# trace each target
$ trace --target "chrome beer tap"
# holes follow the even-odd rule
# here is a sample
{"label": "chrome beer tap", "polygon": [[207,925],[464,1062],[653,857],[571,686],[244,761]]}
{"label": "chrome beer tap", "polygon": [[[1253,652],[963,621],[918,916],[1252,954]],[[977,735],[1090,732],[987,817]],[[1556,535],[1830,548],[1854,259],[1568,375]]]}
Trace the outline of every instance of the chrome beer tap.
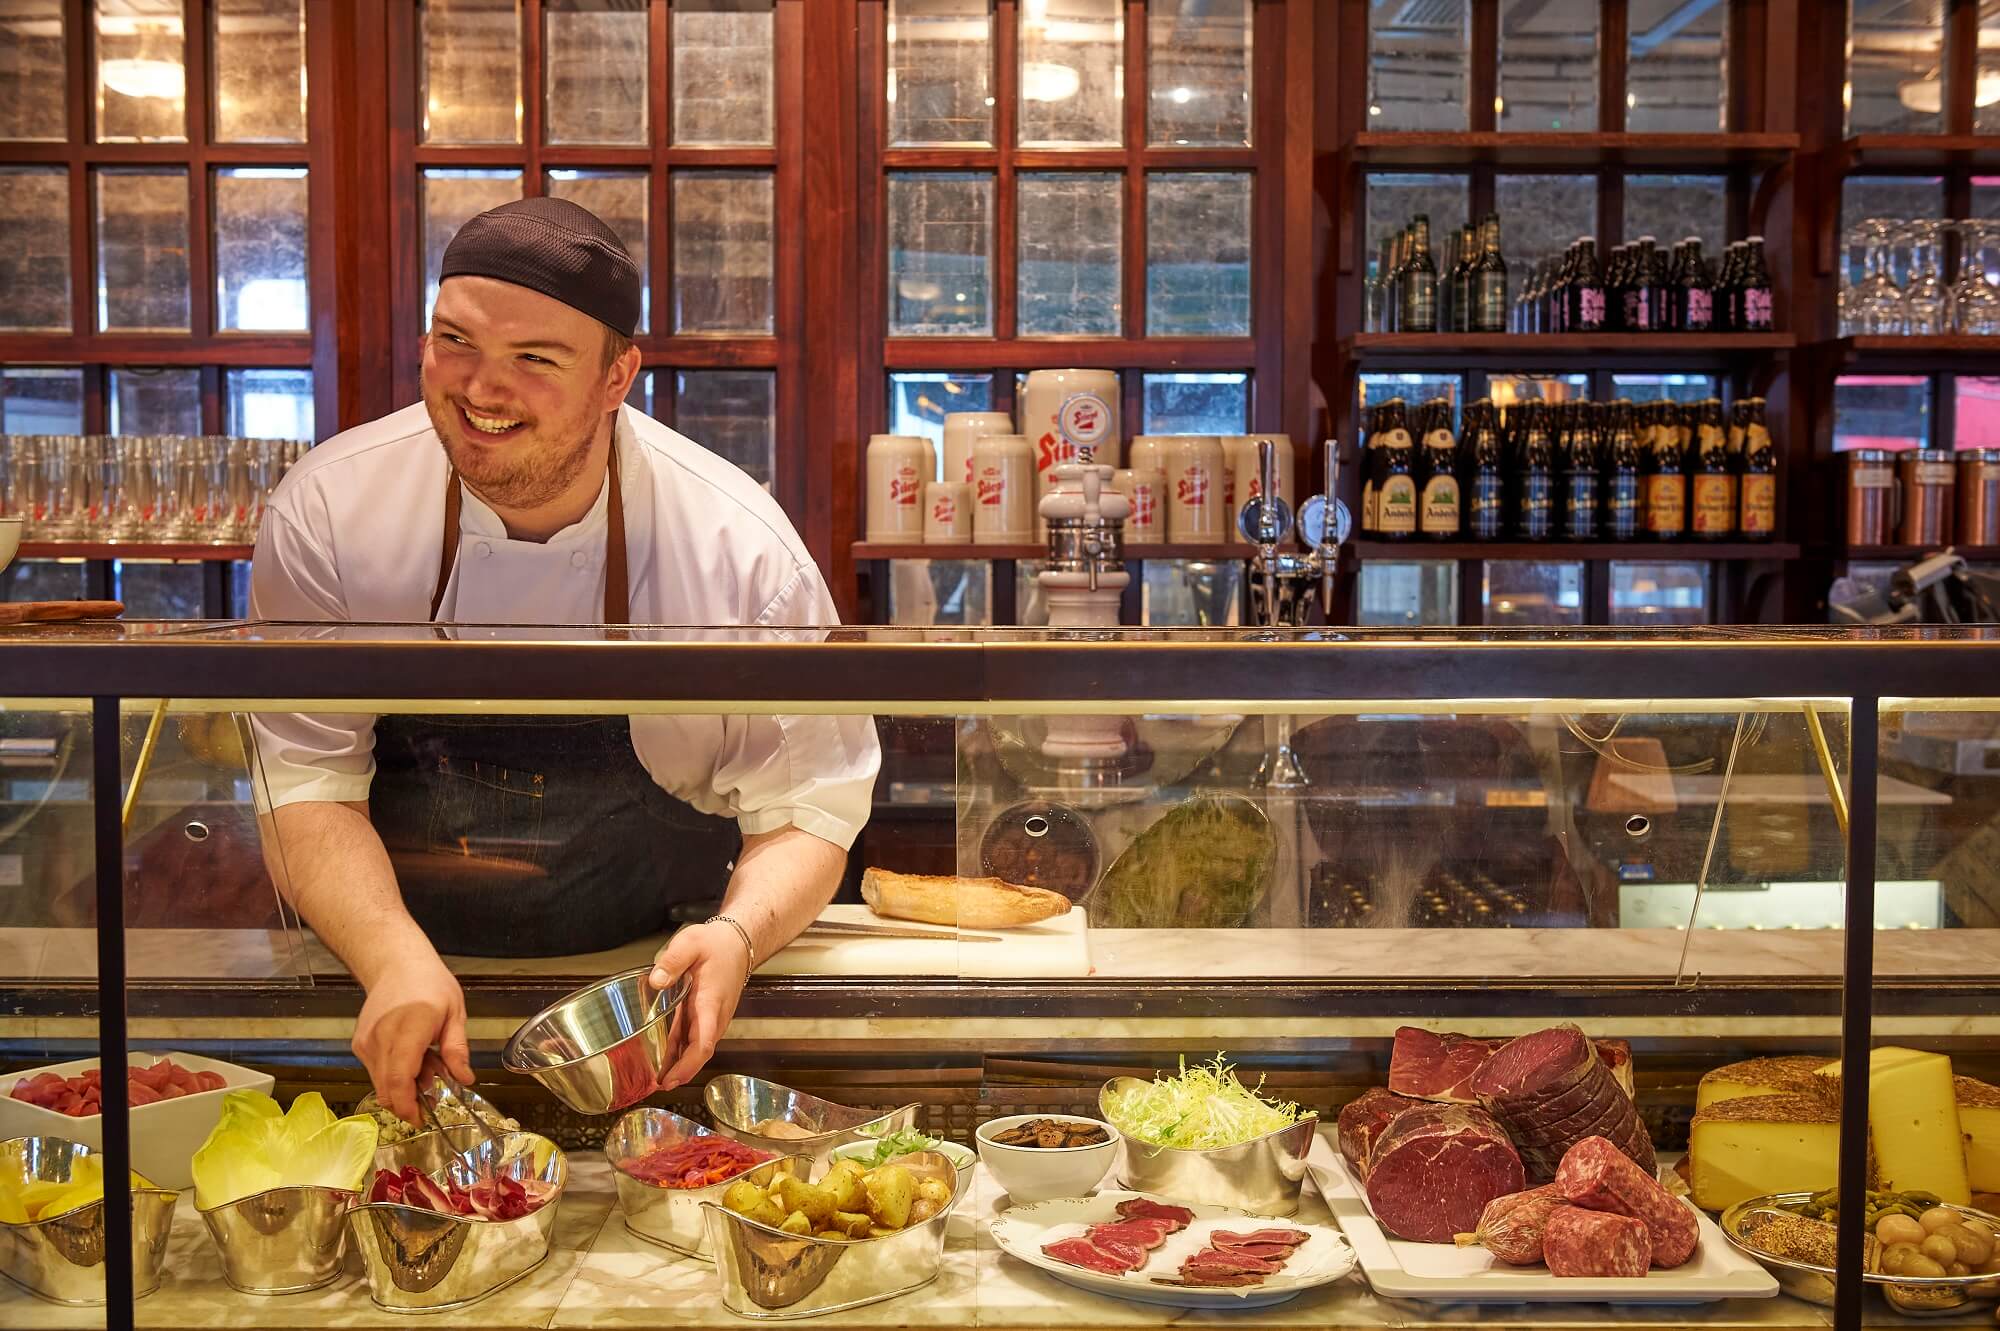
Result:
{"label": "chrome beer tap", "polygon": [[[1250,623],[1266,627],[1299,627],[1305,624],[1313,601],[1306,588],[1317,581],[1321,617],[1331,616],[1340,547],[1351,529],[1346,505],[1336,497],[1339,468],[1337,441],[1329,439],[1324,445],[1325,490],[1303,501],[1295,520],[1289,505],[1276,491],[1276,448],[1268,441],[1258,445],[1259,489],[1242,507],[1237,520],[1240,533],[1258,549],[1250,562]],[[1281,548],[1296,530],[1307,548],[1303,553]]]}

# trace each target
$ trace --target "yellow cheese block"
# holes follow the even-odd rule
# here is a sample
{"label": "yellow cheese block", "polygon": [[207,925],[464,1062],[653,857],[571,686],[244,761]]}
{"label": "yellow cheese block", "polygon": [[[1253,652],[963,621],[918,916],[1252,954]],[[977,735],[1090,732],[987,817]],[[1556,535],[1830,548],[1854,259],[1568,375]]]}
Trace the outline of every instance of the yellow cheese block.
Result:
{"label": "yellow cheese block", "polygon": [[1975,1192],[2000,1192],[2000,1088],[1968,1077],[1959,1076],[1953,1079],[1960,1125],[1965,1141],[1965,1155],[1969,1186]]}
{"label": "yellow cheese block", "polygon": [[1827,1060],[1817,1055],[1794,1055],[1748,1060],[1719,1067],[1703,1075],[1697,1089],[1696,1111],[1729,1099],[1807,1092],[1818,1093],[1820,1089],[1813,1078]]}
{"label": "yellow cheese block", "polygon": [[[1869,1118],[1877,1168],[1885,1189],[1929,1191],[1948,1204],[1969,1205],[1971,1192],[1967,1174],[1964,1138],[1960,1123],[1950,1060],[1943,1055],[1896,1047],[1873,1049],[1870,1061]],[[1838,1086],[1838,1061],[1820,1070],[1832,1086]]]}
{"label": "yellow cheese block", "polygon": [[1704,1210],[1719,1211],[1746,1199],[1782,1192],[1819,1191],[1836,1186],[1839,1148],[1838,1108],[1819,1097],[1800,1093],[1731,1098],[1700,1109],[1692,1121],[1688,1159],[1692,1199]]}

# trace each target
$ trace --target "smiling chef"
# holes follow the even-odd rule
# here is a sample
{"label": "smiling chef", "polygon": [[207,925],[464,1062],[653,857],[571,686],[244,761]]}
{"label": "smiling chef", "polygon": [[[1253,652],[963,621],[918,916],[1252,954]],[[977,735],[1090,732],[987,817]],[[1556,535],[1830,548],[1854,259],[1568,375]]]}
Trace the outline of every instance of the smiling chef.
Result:
{"label": "smiling chef", "polygon": [[[367,990],[352,1044],[384,1104],[415,1121],[414,1077],[432,1046],[455,1077],[470,1082],[463,991],[439,953],[510,957],[591,953],[665,930],[674,904],[721,899],[722,913],[676,932],[654,962],[654,985],[689,976],[680,1053],[662,1087],[684,1084],[709,1060],[753,968],[795,937],[831,899],[870,805],[880,752],[868,717],[721,716],[612,718],[273,714],[257,718],[257,738],[288,898]],[[623,403],[642,362],[631,340],[641,313],[642,275],[609,226],[574,202],[534,197],[500,206],[465,223],[447,248],[421,365],[422,402],[329,439],[293,468],[273,495],[254,555],[252,616],[276,620],[557,624],[744,625],[783,631],[838,622],[821,575],[780,507],[740,469]],[[470,695],[497,682],[466,680]]]}

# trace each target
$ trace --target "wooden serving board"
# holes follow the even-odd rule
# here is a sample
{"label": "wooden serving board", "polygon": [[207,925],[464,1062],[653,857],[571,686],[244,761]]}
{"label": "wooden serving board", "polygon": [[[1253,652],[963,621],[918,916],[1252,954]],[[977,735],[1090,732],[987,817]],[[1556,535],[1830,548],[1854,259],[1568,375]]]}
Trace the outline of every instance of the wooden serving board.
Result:
{"label": "wooden serving board", "polygon": [[[912,976],[996,979],[1085,977],[1090,971],[1086,911],[1075,907],[1065,915],[1042,923],[1010,929],[964,930],[968,934],[1001,940],[997,942],[803,935],[758,968],[759,975],[833,976],[843,977]],[[880,917],[865,905],[839,904],[828,907],[820,916],[821,921],[900,928],[933,928]]]}

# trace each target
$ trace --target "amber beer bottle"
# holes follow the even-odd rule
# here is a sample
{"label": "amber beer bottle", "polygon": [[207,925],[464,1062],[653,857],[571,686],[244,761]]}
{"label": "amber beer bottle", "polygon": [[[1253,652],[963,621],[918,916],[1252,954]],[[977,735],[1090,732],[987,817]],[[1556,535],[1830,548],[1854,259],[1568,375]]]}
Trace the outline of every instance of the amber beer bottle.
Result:
{"label": "amber beer bottle", "polygon": [[1405,540],[1416,534],[1418,498],[1413,448],[1403,402],[1398,398],[1384,404],[1377,420],[1377,436],[1381,442],[1380,478],[1376,493],[1377,535],[1384,540]]}
{"label": "amber beer bottle", "polygon": [[1697,540],[1724,541],[1733,535],[1737,514],[1737,477],[1731,465],[1720,400],[1711,398],[1699,403],[1697,418],[1697,441],[1691,486],[1692,502],[1692,532]]}
{"label": "amber beer bottle", "polygon": [[1413,220],[1412,249],[1407,263],[1403,290],[1401,331],[1419,333],[1437,332],[1437,269],[1430,251],[1429,219],[1427,214],[1417,214]]}
{"label": "amber beer bottle", "polygon": [[1361,460],[1362,488],[1360,519],[1360,530],[1365,537],[1372,537],[1376,531],[1376,491],[1380,450],[1379,432],[1382,408],[1378,406],[1373,408],[1364,408],[1362,426],[1366,442],[1363,447]]}
{"label": "amber beer bottle", "polygon": [[1457,471],[1457,443],[1453,436],[1450,402],[1443,398],[1437,398],[1426,404],[1422,455],[1423,473],[1418,519],[1420,535],[1431,540],[1450,540],[1459,537],[1462,528],[1461,491]]}
{"label": "amber beer bottle", "polygon": [[1678,428],[1665,404],[1653,407],[1655,420],[1647,462],[1644,491],[1646,532],[1654,540],[1675,541],[1685,538],[1687,522],[1687,477],[1685,461],[1681,449]]}
{"label": "amber beer bottle", "polygon": [[1496,425],[1493,405],[1489,399],[1481,399],[1467,408],[1465,430],[1471,455],[1464,488],[1467,532],[1473,539],[1487,541],[1502,539],[1506,533],[1506,490],[1503,446]]}
{"label": "amber beer bottle", "polygon": [[1746,416],[1745,439],[1740,488],[1738,524],[1741,537],[1747,541],[1770,541],[1774,535],[1778,461],[1776,449],[1764,419],[1764,398],[1748,398],[1739,403]]}

